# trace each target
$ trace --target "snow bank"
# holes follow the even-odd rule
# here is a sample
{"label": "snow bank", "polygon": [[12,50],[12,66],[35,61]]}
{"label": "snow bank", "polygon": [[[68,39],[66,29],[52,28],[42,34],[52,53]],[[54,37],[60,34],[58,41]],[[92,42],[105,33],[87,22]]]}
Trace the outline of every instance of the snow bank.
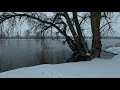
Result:
{"label": "snow bank", "polygon": [[120,54],[120,47],[110,47],[106,49],[105,50],[105,51],[117,54]]}

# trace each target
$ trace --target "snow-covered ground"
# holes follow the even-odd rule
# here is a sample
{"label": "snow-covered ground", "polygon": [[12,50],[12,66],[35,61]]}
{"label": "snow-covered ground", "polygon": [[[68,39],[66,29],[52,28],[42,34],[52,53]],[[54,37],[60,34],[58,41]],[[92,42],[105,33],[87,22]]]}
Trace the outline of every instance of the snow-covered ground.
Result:
{"label": "snow-covered ground", "polygon": [[114,47],[110,47],[105,50],[105,51],[110,52],[116,54],[120,54],[120,47],[116,47],[112,46]]}
{"label": "snow-covered ground", "polygon": [[[22,68],[9,71],[8,71],[1,73],[0,74],[0,78],[120,78],[120,55],[116,55],[116,56],[111,59],[101,59],[97,58],[90,61],[84,61],[71,63],[55,64],[47,64],[35,66],[30,67],[26,67]],[[119,54],[120,54],[120,53],[119,53],[118,52],[120,52],[120,48],[120,46],[118,50],[118,47],[111,47],[111,49],[108,48],[107,52],[109,50],[111,52],[116,53],[115,50],[116,52],[117,50],[117,54]]]}

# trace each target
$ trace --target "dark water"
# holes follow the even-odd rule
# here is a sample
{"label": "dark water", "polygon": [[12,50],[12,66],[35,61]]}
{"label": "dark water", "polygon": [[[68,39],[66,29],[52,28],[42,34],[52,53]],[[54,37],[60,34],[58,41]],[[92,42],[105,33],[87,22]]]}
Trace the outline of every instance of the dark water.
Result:
{"label": "dark water", "polygon": [[47,40],[44,42],[39,41],[41,40],[29,40],[22,39],[18,40],[0,40],[0,72],[14,69],[22,67],[33,66],[33,65],[37,65],[45,63],[45,64],[49,63],[51,64],[62,63],[66,62],[66,58],[67,59],[72,55],[72,51],[69,48],[67,44],[63,45],[62,42],[62,40],[59,41],[55,40]]}
{"label": "dark water", "polygon": [[[21,39],[17,40],[13,39],[14,40],[0,40],[0,72],[6,71],[22,67],[35,66],[33,65],[48,64],[48,63],[50,64],[65,63],[66,61],[73,53],[70,49],[67,44],[63,45],[62,42],[64,40],[58,40],[60,41],[54,40],[47,40],[44,42],[39,41],[41,40],[37,40],[29,39],[30,40]],[[106,58],[108,59],[113,57],[115,55],[110,53],[104,52],[102,50],[101,57],[102,58]]]}

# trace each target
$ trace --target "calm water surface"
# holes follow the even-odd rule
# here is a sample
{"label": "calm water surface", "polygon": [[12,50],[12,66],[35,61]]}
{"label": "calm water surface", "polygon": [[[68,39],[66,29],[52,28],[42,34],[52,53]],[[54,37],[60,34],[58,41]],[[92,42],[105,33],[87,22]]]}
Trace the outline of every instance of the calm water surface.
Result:
{"label": "calm water surface", "polygon": [[62,63],[66,62],[66,58],[67,59],[72,55],[72,51],[69,48],[67,44],[63,45],[62,42],[64,40],[58,40],[60,41],[54,40],[46,40],[45,42],[41,42],[40,40],[27,39],[29,40],[21,39],[19,40],[15,39],[13,40],[0,40],[0,72],[9,70],[18,68],[23,67],[31,66],[36,65],[42,64],[45,63],[45,64],[49,63],[51,64]]}
{"label": "calm water surface", "polygon": [[[6,71],[22,67],[35,66],[33,65],[48,64],[48,63],[50,64],[65,63],[66,61],[73,53],[70,48],[69,48],[67,44],[64,45],[62,44],[63,40],[58,40],[60,41],[54,40],[49,40],[49,39],[44,42],[39,41],[41,40],[27,39],[13,39],[9,40],[0,40],[0,72]],[[101,58],[108,58],[108,59],[113,57],[114,55],[114,54],[103,52],[101,54]],[[113,44],[119,44],[111,42],[113,43],[108,42],[112,40],[102,40],[103,45],[104,44],[103,48],[107,47],[109,45],[113,46]],[[91,43],[90,39],[89,41],[88,39],[89,46],[90,48]],[[115,42],[115,41],[117,42],[119,41],[113,40]],[[109,43],[106,43],[107,42]]]}

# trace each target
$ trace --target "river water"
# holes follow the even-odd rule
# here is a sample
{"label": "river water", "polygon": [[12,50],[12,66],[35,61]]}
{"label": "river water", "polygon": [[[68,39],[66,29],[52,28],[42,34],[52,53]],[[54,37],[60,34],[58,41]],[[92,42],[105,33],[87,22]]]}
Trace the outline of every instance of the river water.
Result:
{"label": "river water", "polygon": [[[52,64],[65,63],[66,61],[73,53],[70,48],[69,48],[67,44],[63,45],[63,40],[48,40],[50,39],[43,41],[45,42],[41,42],[41,40],[27,39],[12,39],[8,40],[9,39],[5,40],[0,40],[0,72],[6,71],[22,67],[26,67],[31,66],[43,64]],[[104,51],[102,54],[102,58],[111,58],[115,55],[110,54],[106,54]]]}
{"label": "river water", "polygon": [[48,63],[52,64],[61,63],[65,63],[67,58],[68,59],[71,56],[73,52],[70,49],[67,44],[63,45],[62,42],[64,40],[58,40],[60,41],[54,40],[46,40],[43,42],[39,41],[41,40],[26,39],[28,40],[22,39],[18,39],[20,40],[14,39],[12,40],[0,40],[0,72],[3,71],[5,71],[21,67],[26,67],[35,65],[44,64],[48,64]]}

